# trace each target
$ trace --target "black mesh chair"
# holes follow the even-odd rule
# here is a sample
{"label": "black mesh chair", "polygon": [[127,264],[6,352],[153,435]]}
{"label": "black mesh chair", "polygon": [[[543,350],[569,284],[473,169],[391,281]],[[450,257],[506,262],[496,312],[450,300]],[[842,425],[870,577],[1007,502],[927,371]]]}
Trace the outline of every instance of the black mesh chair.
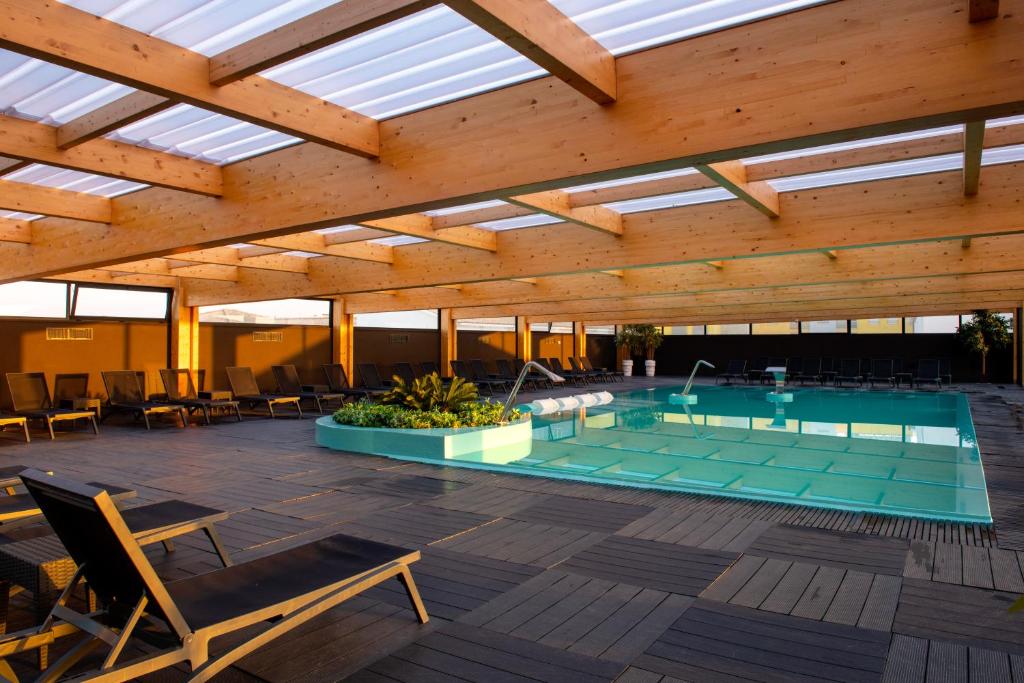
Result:
{"label": "black mesh chair", "polygon": [[57,407],[68,408],[73,408],[76,399],[88,398],[89,373],[60,373],[55,375],[54,381],[53,402]]}
{"label": "black mesh chair", "polygon": [[840,365],[840,369],[834,379],[834,383],[836,387],[840,387],[847,382],[860,386],[864,383],[861,370],[861,361],[858,359],[842,359]]}
{"label": "black mesh chair", "polygon": [[78,420],[90,421],[95,434],[99,433],[96,415],[92,410],[77,410],[69,408],[55,407],[51,398],[44,373],[7,373],[6,377],[15,415],[27,418],[27,420],[40,420],[45,422],[51,439],[55,438],[53,426],[55,422],[69,421],[73,425]]}
{"label": "black mesh chair", "polygon": [[[532,382],[535,388],[553,388],[554,384],[548,377],[536,371],[536,368],[530,368],[527,375],[527,381]],[[525,361],[517,357],[513,362],[516,378],[522,372],[525,366]]]}
{"label": "black mesh chair", "polygon": [[892,359],[873,359],[871,363],[871,368],[868,377],[868,381],[869,387],[873,388],[876,383],[884,383],[891,388],[896,388],[896,379],[894,371],[894,363]]}
{"label": "black mesh chair", "polygon": [[276,418],[274,407],[281,405],[294,407],[298,418],[302,418],[302,413],[299,396],[293,395],[271,394],[262,392],[259,387],[253,371],[250,367],[225,367],[231,389],[235,399],[242,403],[246,403],[251,408],[261,405],[265,406],[271,418]]}
{"label": "black mesh chair", "polygon": [[289,395],[298,395],[300,399],[312,401],[320,414],[324,414],[324,406],[336,400],[340,405],[344,400],[344,394],[329,391],[314,385],[302,385],[296,368],[293,364],[272,366],[272,370],[280,392]]}
{"label": "black mesh chair", "polygon": [[942,379],[939,360],[935,359],[922,359],[918,361],[917,368],[913,381],[916,386],[920,386],[923,384],[935,384],[940,390],[942,386]]}
{"label": "black mesh chair", "polygon": [[406,385],[410,385],[416,380],[416,375],[411,363],[405,362],[394,363],[392,368],[394,376],[399,377]]}
{"label": "black mesh chair", "polygon": [[355,389],[350,385],[344,365],[340,364],[323,364],[321,366],[326,378],[329,391],[335,393],[351,398],[369,398],[372,392],[362,389]]}
{"label": "black mesh chair", "polygon": [[747,360],[733,359],[728,361],[725,371],[718,373],[715,378],[716,386],[720,379],[730,383],[734,380],[746,379],[747,375]]}
{"label": "black mesh chair", "polygon": [[573,382],[573,384],[578,386],[587,382],[586,378],[578,373],[568,370],[563,367],[559,358],[548,358],[546,367],[556,374]]}
{"label": "black mesh chair", "polygon": [[757,357],[751,364],[746,376],[746,380],[748,384],[753,381],[756,381],[760,383],[765,373],[765,369],[768,364],[768,357]]}
{"label": "black mesh chair", "polygon": [[593,366],[590,360],[585,356],[581,356],[580,361],[585,369],[592,372],[595,371],[601,373],[610,380],[620,382],[624,381],[622,373],[609,370],[608,368]]}
{"label": "black mesh chair", "polygon": [[204,417],[205,424],[211,424],[211,415],[220,412],[233,412],[239,422],[241,418],[238,401],[227,399],[220,399],[204,398],[200,396],[193,382],[189,369],[169,368],[160,370],[161,380],[169,401],[183,405],[190,415],[200,410]]}
{"label": "black mesh chair", "polygon": [[137,420],[142,419],[147,430],[151,429],[150,416],[159,415],[175,415],[180,418],[184,428],[188,423],[186,408],[180,404],[155,402],[146,400],[139,378],[140,372],[125,370],[123,371],[105,371],[101,373],[108,397],[107,403],[103,415],[103,420],[115,413],[129,413]]}
{"label": "black mesh chair", "polygon": [[803,385],[807,381],[818,382],[822,382],[821,358],[814,357],[803,360],[801,370],[793,375],[793,380],[798,381]]}
{"label": "black mesh chair", "polygon": [[375,363],[361,363],[356,366],[363,388],[373,392],[384,392],[389,390],[392,382],[382,379]]}

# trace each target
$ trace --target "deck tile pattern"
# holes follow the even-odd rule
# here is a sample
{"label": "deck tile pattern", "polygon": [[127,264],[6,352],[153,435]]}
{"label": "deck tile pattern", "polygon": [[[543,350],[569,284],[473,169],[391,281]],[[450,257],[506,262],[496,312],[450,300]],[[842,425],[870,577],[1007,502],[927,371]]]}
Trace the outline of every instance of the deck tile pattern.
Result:
{"label": "deck tile pattern", "polygon": [[603,501],[575,499],[562,496],[549,496],[534,504],[507,515],[511,518],[523,521],[554,525],[595,532],[606,533],[617,531],[635,520],[652,512],[653,508]]}
{"label": "deck tile pattern", "polygon": [[798,562],[806,562],[873,573],[901,575],[905,564],[908,542],[898,539],[878,537],[874,538],[858,534],[802,528],[789,525],[780,525],[768,529],[746,549],[750,554]]}
{"label": "deck tile pattern", "polygon": [[508,519],[500,519],[496,522],[478,527],[458,536],[441,541],[438,546],[446,549],[480,555],[494,559],[512,561],[544,567],[553,567],[576,553],[601,541],[607,535],[582,530]]}

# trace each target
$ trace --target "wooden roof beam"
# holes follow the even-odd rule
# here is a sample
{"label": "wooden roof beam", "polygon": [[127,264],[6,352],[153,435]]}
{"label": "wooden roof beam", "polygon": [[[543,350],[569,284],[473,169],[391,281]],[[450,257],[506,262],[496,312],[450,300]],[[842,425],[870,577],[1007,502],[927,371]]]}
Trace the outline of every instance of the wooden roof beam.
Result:
{"label": "wooden roof beam", "polygon": [[570,201],[570,194],[560,190],[510,197],[506,200],[511,204],[535,210],[541,213],[578,225],[613,235],[621,235],[623,230],[622,216],[617,212],[599,205],[573,208]]}
{"label": "wooden roof beam", "polygon": [[63,151],[57,147],[57,128],[0,114],[0,154],[27,161],[173,189],[204,195],[219,196],[223,191],[222,170],[215,165],[100,138]]}
{"label": "wooden roof beam", "polygon": [[449,7],[583,94],[599,104],[610,104],[617,99],[616,64],[614,56],[547,0],[445,0]]}
{"label": "wooden roof beam", "polygon": [[115,266],[105,267],[100,269],[116,273],[128,273],[148,275],[160,275],[219,281],[232,282],[238,280],[238,272],[236,267],[211,264],[192,265],[165,259],[149,259],[132,263],[119,264]]}
{"label": "wooden roof beam", "polygon": [[6,0],[3,4],[4,27],[0,37],[0,47],[152,93],[175,101],[189,104],[360,156],[373,158],[379,155],[379,134],[376,120],[256,75],[219,88],[210,84],[210,60],[203,55],[59,2],[41,3],[30,0]]}
{"label": "wooden roof beam", "polygon": [[302,257],[284,254],[273,254],[243,257],[238,249],[230,247],[220,247],[176,254],[172,257],[177,261],[223,265],[263,270],[298,273],[304,274],[308,272],[308,259]]}
{"label": "wooden roof beam", "polygon": [[994,19],[999,16],[999,0],[968,0],[968,14],[970,23],[975,23]]}
{"label": "wooden roof beam", "polygon": [[291,251],[298,251],[361,261],[391,264],[394,260],[394,250],[390,246],[363,242],[346,244],[328,245],[322,235],[318,233],[303,233],[299,234],[253,241],[254,245],[269,247]]}
{"label": "wooden roof beam", "polygon": [[746,203],[770,218],[778,218],[780,213],[778,193],[765,181],[748,182],[746,166],[740,161],[726,161],[709,164],[699,164],[695,166],[697,170],[717,183]]}
{"label": "wooden roof beam", "polygon": [[438,229],[434,228],[432,217],[422,214],[410,214],[397,217],[359,222],[358,225],[398,235],[406,235],[449,244],[487,251],[495,251],[497,247],[496,232],[472,226]]}
{"label": "wooden roof beam", "polygon": [[963,191],[965,196],[973,196],[977,194],[979,189],[982,156],[984,144],[985,128],[985,121],[976,121],[964,124],[963,167]]}
{"label": "wooden roof beam", "polygon": [[0,242],[10,242],[27,244],[31,242],[32,230],[30,221],[19,220],[8,218],[0,218]]}
{"label": "wooden roof beam", "polygon": [[138,90],[78,117],[57,127],[56,135],[58,148],[64,150],[103,136],[125,126],[165,110],[175,105],[173,101],[161,96]]}
{"label": "wooden roof beam", "polygon": [[356,2],[339,2],[224,51],[210,58],[209,76],[211,84],[223,86],[400,19],[438,4],[439,0],[360,0]]}
{"label": "wooden roof beam", "polygon": [[44,186],[0,179],[0,209],[101,223],[109,223],[111,219],[111,201],[105,197]]}

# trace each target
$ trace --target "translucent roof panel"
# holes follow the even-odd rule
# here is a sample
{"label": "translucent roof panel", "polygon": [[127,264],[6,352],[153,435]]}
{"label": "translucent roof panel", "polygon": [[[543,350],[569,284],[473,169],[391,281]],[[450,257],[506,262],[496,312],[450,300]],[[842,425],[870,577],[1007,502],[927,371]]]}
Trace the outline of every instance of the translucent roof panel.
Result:
{"label": "translucent roof panel", "polygon": [[533,215],[483,222],[474,224],[479,227],[495,231],[500,231],[548,225],[565,222],[561,220],[544,214],[533,214]]}
{"label": "translucent roof panel", "polygon": [[715,187],[648,198],[635,199],[605,204],[606,207],[624,214],[715,202],[732,200],[737,198],[727,190],[720,187]]}
{"label": "translucent roof panel", "polygon": [[682,169],[646,174],[619,179],[599,182],[565,188],[565,191],[572,193],[617,187],[644,182],[682,176],[691,175],[697,173],[696,169],[690,168],[684,168]]}
{"label": "translucent roof panel", "polygon": [[508,203],[500,200],[492,200],[472,204],[455,206],[423,212],[427,215],[434,216],[441,216],[503,206]]}
{"label": "translucent roof panel", "polygon": [[28,183],[107,197],[114,197],[148,187],[148,185],[75,171],[37,164],[32,164],[22,169],[3,176],[5,180]]}
{"label": "translucent roof panel", "polygon": [[370,242],[394,247],[420,243],[428,241],[428,240],[411,236],[403,235],[396,235],[394,236],[370,240]]}

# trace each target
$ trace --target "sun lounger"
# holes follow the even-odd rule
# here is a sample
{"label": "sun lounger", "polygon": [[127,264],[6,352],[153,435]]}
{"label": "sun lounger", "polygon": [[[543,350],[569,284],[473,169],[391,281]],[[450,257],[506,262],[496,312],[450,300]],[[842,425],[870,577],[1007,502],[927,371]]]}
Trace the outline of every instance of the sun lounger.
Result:
{"label": "sun lounger", "polygon": [[340,404],[344,402],[345,394],[336,392],[319,390],[323,388],[310,385],[302,385],[296,368],[293,364],[272,366],[272,370],[279,389],[283,394],[298,395],[300,399],[313,401],[318,412],[324,414],[324,406],[335,400]]}
{"label": "sun lounger", "polygon": [[716,386],[720,379],[725,380],[729,383],[733,380],[745,379],[747,376],[747,364],[746,360],[734,359],[728,361],[727,366],[725,371],[717,374],[715,378]]}
{"label": "sun lounger", "polygon": [[471,359],[469,362],[474,381],[478,383],[485,382],[502,389],[511,389],[511,381],[503,378],[497,374],[490,373],[486,367],[482,359]]}
{"label": "sun lounger", "polygon": [[935,359],[922,359],[918,361],[917,370],[913,379],[914,385],[919,386],[923,384],[935,384],[940,390],[942,386],[942,380],[939,360]]}
{"label": "sun lounger", "polygon": [[231,389],[235,399],[254,407],[262,404],[266,407],[271,418],[276,418],[274,406],[281,405],[292,406],[297,412],[297,417],[302,418],[302,412],[300,404],[300,397],[295,395],[268,394],[261,391],[252,369],[248,367],[225,367]]}
{"label": "sun lounger", "polygon": [[793,375],[792,380],[800,382],[802,386],[806,381],[822,382],[821,363],[821,358],[808,358],[803,361],[801,370]]}
{"label": "sun lounger", "polygon": [[4,431],[9,427],[21,428],[26,443],[29,443],[31,440],[27,424],[27,418],[23,416],[16,416],[0,413],[0,431]]}
{"label": "sun lounger", "polygon": [[180,417],[183,427],[188,425],[186,409],[183,405],[146,400],[137,371],[105,371],[101,373],[108,397],[103,419],[114,413],[122,412],[131,414],[137,419],[141,418],[144,422],[146,429],[150,429],[150,416],[171,414]]}
{"label": "sun lounger", "polygon": [[57,407],[66,408],[75,408],[75,400],[88,398],[88,389],[89,373],[57,373],[54,379],[53,402]]}
{"label": "sun lounger", "polygon": [[842,359],[839,372],[834,379],[834,383],[836,387],[841,387],[845,382],[854,383],[860,386],[864,383],[861,372],[861,363],[859,359]]}
{"label": "sun lounger", "polygon": [[200,396],[192,380],[191,372],[186,369],[169,368],[160,370],[160,374],[169,402],[183,405],[190,414],[201,411],[207,425],[211,424],[211,414],[220,411],[226,411],[234,413],[239,422],[241,418],[238,401],[230,399],[222,399],[204,398]]}
{"label": "sun lounger", "polygon": [[546,366],[554,373],[572,381],[574,385],[587,384],[587,378],[570,370],[566,370],[562,365],[560,359],[552,357],[548,359]]}
{"label": "sun lounger", "polygon": [[760,382],[765,373],[765,369],[768,365],[768,361],[767,357],[758,357],[752,362],[746,376],[747,383],[754,381]]}
{"label": "sun lounger", "polygon": [[580,358],[583,368],[589,371],[596,371],[605,375],[610,380],[622,382],[624,381],[622,373],[610,370],[606,368],[600,367],[595,368],[587,356],[581,356]]}
{"label": "sun lounger", "polygon": [[85,420],[91,422],[95,434],[99,433],[96,414],[89,410],[79,410],[55,407],[50,396],[44,373],[7,373],[6,377],[12,401],[13,413],[31,420],[36,419],[45,421],[51,439],[55,438],[53,427],[55,422]]}
{"label": "sun lounger", "polygon": [[[48,644],[54,637],[81,630],[86,635],[45,673],[55,679],[80,661],[88,652],[105,643],[109,650],[101,669],[90,673],[99,680],[129,680],[173,666],[185,665],[192,681],[207,681],[244,656],[350,598],[389,579],[398,578],[404,586],[421,624],[429,620],[408,566],[419,559],[420,552],[343,535],[339,535],[196,576],[165,583],[158,576],[107,494],[101,490],[30,470],[22,478],[79,569],[41,627],[6,636],[0,643],[0,656]],[[67,606],[67,598],[82,579],[88,583],[106,609],[99,615],[78,613]],[[133,660],[121,661],[127,645],[157,627],[164,634],[165,642]],[[245,630],[245,638],[226,644],[223,652],[211,659],[211,641]],[[260,633],[247,630],[261,625]]]}
{"label": "sun lounger", "polygon": [[372,393],[364,389],[356,389],[351,387],[343,364],[324,364],[321,366],[327,380],[327,385],[330,392],[340,394],[346,397],[355,398],[368,398]]}
{"label": "sun lounger", "polygon": [[[526,377],[526,381],[532,382],[535,388],[553,388],[553,383],[549,378],[536,371],[536,368],[531,368]],[[520,374],[525,366],[525,361],[517,357],[513,362],[515,377]]]}
{"label": "sun lounger", "polygon": [[411,385],[416,380],[416,375],[411,363],[405,362],[400,362],[393,365],[393,374],[403,380],[407,385]]}
{"label": "sun lounger", "polygon": [[361,381],[365,389],[372,392],[385,392],[391,389],[391,382],[387,380],[382,379],[375,363],[361,363],[356,366]]}
{"label": "sun lounger", "polygon": [[593,369],[589,370],[585,368],[581,360],[575,357],[569,357],[568,360],[571,371],[578,373],[588,381],[603,382],[609,379],[605,373]]}
{"label": "sun lounger", "polygon": [[876,382],[887,384],[889,387],[896,388],[896,378],[894,372],[894,364],[892,359],[872,359],[871,368],[868,378],[869,387],[873,388]]}

